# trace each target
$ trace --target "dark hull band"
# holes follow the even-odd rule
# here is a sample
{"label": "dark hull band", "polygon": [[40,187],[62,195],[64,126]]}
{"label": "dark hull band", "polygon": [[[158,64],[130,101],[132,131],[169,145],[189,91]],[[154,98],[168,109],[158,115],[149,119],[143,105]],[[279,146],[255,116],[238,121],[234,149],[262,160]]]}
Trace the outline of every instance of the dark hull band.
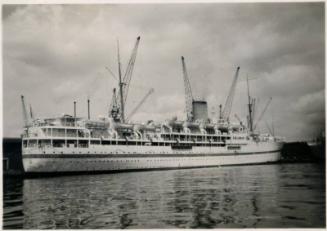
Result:
{"label": "dark hull band", "polygon": [[127,172],[136,172],[155,171],[176,170],[187,169],[208,168],[216,168],[234,166],[243,166],[262,165],[266,165],[278,163],[279,162],[273,161],[272,162],[258,163],[237,164],[221,165],[213,165],[199,166],[177,167],[169,167],[151,168],[131,169],[109,170],[101,170],[87,171],[83,171],[51,172],[24,172],[24,177],[27,178],[34,178],[53,177],[71,175],[85,175],[106,174],[111,174]]}

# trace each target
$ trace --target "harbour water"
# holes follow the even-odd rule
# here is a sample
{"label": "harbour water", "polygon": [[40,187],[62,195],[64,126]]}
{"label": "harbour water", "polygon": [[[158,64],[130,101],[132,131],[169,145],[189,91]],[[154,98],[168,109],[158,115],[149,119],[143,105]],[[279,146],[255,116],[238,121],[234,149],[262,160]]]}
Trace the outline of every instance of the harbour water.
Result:
{"label": "harbour water", "polygon": [[109,229],[114,228],[304,228],[311,227],[320,228],[325,227],[325,170],[323,165],[307,163],[303,164],[281,164],[238,166],[157,171],[131,172],[108,174],[49,177],[25,179],[12,178],[4,180],[3,229],[46,229],[50,228],[65,229],[86,228],[90,229],[105,228]]}

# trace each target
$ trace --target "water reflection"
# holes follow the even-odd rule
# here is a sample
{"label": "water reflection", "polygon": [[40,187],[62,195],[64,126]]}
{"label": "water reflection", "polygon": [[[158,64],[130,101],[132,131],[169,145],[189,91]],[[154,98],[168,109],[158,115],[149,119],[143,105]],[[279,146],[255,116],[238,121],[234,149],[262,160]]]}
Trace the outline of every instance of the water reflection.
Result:
{"label": "water reflection", "polygon": [[63,229],[82,228],[193,228],[222,228],[273,227],[324,227],[325,212],[324,172],[315,165],[305,164],[300,165],[267,165],[175,170],[168,171],[134,172],[115,174],[70,176],[51,178],[16,180],[4,182],[4,228],[32,228],[36,229],[51,228]]}
{"label": "water reflection", "polygon": [[22,206],[23,202],[22,198],[23,194],[22,188],[23,190],[23,180],[19,179],[11,180],[4,179],[3,186],[3,209],[4,207],[3,220],[5,221],[4,228],[9,227],[13,229],[19,229],[23,227],[23,220],[24,216]]}

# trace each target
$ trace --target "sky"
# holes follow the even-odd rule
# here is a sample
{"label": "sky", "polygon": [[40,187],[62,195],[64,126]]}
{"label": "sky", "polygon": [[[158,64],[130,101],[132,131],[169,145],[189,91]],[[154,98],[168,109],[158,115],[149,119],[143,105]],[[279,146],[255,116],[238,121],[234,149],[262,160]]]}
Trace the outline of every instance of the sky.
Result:
{"label": "sky", "polygon": [[[251,96],[256,98],[256,108],[255,123],[258,122],[257,131],[262,132],[274,129],[276,135],[283,137],[288,141],[311,139],[318,135],[325,127],[325,22],[324,3],[229,3],[153,4],[35,5],[2,5],[3,123],[3,137],[16,137],[21,134],[24,120],[20,95],[24,95],[27,106],[31,105],[35,116],[41,118],[73,114],[73,101],[77,101],[77,116],[87,116],[87,98],[91,99],[91,115],[93,119],[107,115],[113,89],[118,83],[105,67],[109,68],[117,77],[117,40],[119,40],[122,65],[124,73],[137,37],[141,37],[127,101],[127,116],[150,89],[154,87],[154,92],[133,116],[134,122],[161,121],[177,116],[180,120],[185,118],[185,101],[182,68],[180,57],[184,55],[194,99],[208,100],[210,118],[217,118],[219,104],[224,104],[237,66],[241,66],[230,119],[235,120],[235,113],[245,122],[247,111],[247,91],[246,78],[249,78]],[[266,112],[259,122],[258,118],[271,96],[272,100]]]}

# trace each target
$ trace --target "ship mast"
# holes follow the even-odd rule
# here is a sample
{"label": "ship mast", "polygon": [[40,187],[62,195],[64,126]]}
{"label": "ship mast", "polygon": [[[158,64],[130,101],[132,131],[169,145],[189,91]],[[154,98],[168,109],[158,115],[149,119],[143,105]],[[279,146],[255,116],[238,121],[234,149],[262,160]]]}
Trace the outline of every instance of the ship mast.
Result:
{"label": "ship mast", "polygon": [[248,123],[251,134],[253,132],[253,128],[252,119],[253,121],[252,114],[252,106],[250,94],[249,85],[249,80],[247,75],[247,84],[248,100],[248,105],[249,115],[249,119]]}
{"label": "ship mast", "polygon": [[119,42],[117,39],[117,51],[118,55],[117,53],[118,59],[118,69],[119,79],[120,101],[121,117],[121,121],[123,124],[125,119],[124,116],[124,106],[123,91],[123,87],[124,83],[122,82],[121,69],[120,55],[119,50]]}

